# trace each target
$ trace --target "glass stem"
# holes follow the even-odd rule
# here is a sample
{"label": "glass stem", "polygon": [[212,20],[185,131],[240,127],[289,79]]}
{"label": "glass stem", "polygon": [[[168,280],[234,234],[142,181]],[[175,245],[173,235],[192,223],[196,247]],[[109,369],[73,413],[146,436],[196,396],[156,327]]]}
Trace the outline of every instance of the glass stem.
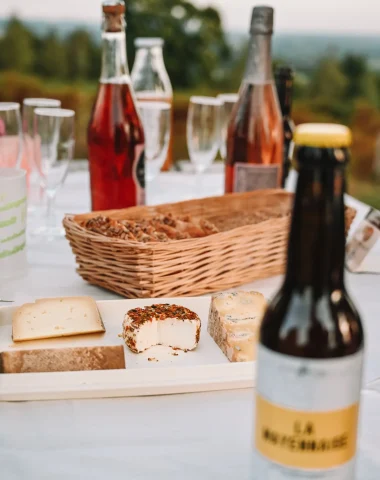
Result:
{"label": "glass stem", "polygon": [[45,191],[43,187],[41,186],[39,186],[38,199],[39,205],[42,206],[44,202],[45,196]]}
{"label": "glass stem", "polygon": [[203,193],[203,182],[202,173],[201,171],[197,169],[196,175],[197,191],[197,196],[200,198],[204,196]]}
{"label": "glass stem", "polygon": [[55,203],[56,193],[54,192],[46,192],[46,202],[47,202],[46,206],[46,210],[47,226],[53,228],[51,227],[55,227]]}

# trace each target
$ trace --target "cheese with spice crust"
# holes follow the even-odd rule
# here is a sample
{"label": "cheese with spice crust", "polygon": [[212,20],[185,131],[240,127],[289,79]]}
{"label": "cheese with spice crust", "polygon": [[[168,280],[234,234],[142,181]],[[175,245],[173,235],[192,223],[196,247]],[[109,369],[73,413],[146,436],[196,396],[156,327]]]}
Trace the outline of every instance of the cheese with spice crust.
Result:
{"label": "cheese with spice crust", "polygon": [[212,296],[208,325],[208,332],[230,361],[235,362],[253,361],[256,356],[256,346],[260,324],[266,308],[266,301],[263,295],[257,292],[247,292],[241,291],[232,293],[223,293]]}
{"label": "cheese with spice crust", "polygon": [[126,313],[123,323],[123,337],[128,348],[133,352],[140,353],[155,345],[162,345],[186,351],[195,349],[199,341],[200,336],[201,322],[197,314],[186,308],[181,306],[168,304],[157,304],[143,308],[135,308]]}

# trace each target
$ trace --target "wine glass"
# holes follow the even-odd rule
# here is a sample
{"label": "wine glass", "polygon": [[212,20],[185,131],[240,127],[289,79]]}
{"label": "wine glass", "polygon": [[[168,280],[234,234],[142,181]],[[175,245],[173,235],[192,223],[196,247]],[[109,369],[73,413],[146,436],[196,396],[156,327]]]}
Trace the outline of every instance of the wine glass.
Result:
{"label": "wine glass", "polygon": [[32,234],[50,238],[59,237],[64,236],[64,230],[61,225],[57,225],[55,221],[54,206],[57,191],[62,185],[67,175],[69,163],[73,156],[75,140],[74,135],[75,111],[57,108],[38,108],[34,110],[35,118],[35,147],[40,153],[40,163],[35,165],[40,176],[41,185],[46,195],[47,205],[46,220],[46,224],[36,229]]}
{"label": "wine glass", "polygon": [[22,132],[20,112],[20,106],[18,103],[10,102],[0,102],[0,167],[6,167],[11,168],[20,166],[23,151]]}
{"label": "wine glass", "polygon": [[220,144],[220,118],[222,103],[219,99],[211,97],[197,96],[191,96],[190,101],[187,119],[187,143],[190,159],[198,176],[198,186],[200,179],[200,175],[210,167],[216,157]]}
{"label": "wine glass", "polygon": [[169,145],[171,122],[171,106],[169,102],[149,101],[139,101],[137,104],[143,125],[145,137],[145,178],[148,183],[152,181],[159,173],[166,159]]}
{"label": "wine glass", "polygon": [[220,154],[224,162],[227,156],[227,143],[228,127],[231,114],[234,107],[239,98],[238,94],[232,93],[228,94],[221,94],[216,97],[222,102],[221,127],[221,135]]}
{"label": "wine glass", "polygon": [[24,138],[24,153],[22,160],[21,167],[27,170],[29,174],[28,191],[28,214],[37,212],[42,203],[43,190],[40,185],[40,179],[36,166],[40,164],[40,152],[35,140],[35,117],[34,112],[36,108],[61,108],[61,102],[55,99],[37,98],[27,98],[23,100],[22,118],[22,122]]}

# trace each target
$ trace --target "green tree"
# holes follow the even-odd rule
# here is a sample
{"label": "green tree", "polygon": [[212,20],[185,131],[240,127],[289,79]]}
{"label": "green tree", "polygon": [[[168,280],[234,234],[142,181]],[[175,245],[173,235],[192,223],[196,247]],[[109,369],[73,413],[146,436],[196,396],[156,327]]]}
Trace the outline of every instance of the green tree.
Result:
{"label": "green tree", "polygon": [[359,55],[351,54],[347,54],[343,59],[341,63],[341,68],[343,72],[347,79],[346,95],[348,99],[354,99],[362,96],[363,92],[363,87],[365,78],[368,72],[366,59]]}
{"label": "green tree", "polygon": [[248,55],[249,48],[248,41],[248,33],[247,36],[247,42],[241,45],[240,49],[235,51],[233,58],[229,67],[225,69],[225,73],[228,72],[228,74],[226,77],[226,83],[225,87],[227,91],[228,90],[237,92],[242,82],[243,77],[245,73]]}
{"label": "green tree", "polygon": [[311,100],[310,104],[312,109],[317,112],[322,112],[327,114],[340,121],[347,121],[351,111],[351,106],[341,100],[344,98],[347,86],[347,80],[340,67],[339,63],[335,57],[330,56],[321,59],[311,79],[308,95]]}
{"label": "green tree", "polygon": [[65,43],[68,66],[68,78],[71,80],[85,80],[90,78],[92,56],[93,54],[93,41],[90,34],[85,30],[76,30],[68,36]]}
{"label": "green tree", "polygon": [[55,32],[51,31],[42,41],[39,51],[39,55],[36,60],[36,72],[45,77],[62,79],[66,77],[67,73],[67,65],[68,61],[65,47],[63,43]]}
{"label": "green tree", "polygon": [[347,79],[346,96],[348,101],[352,102],[358,99],[362,99],[367,100],[371,105],[378,106],[379,97],[377,89],[376,78],[373,73],[369,71],[367,60],[366,58],[360,55],[351,54],[347,54],[343,59],[341,63],[341,68]]}
{"label": "green tree", "polygon": [[89,53],[90,63],[88,74],[89,79],[92,80],[96,81],[99,79],[101,67],[101,48],[97,43],[93,42],[92,41]]}
{"label": "green tree", "polygon": [[128,0],[127,5],[126,19],[127,17],[128,55],[131,65],[133,64],[134,50],[133,42],[136,37],[153,37],[158,36],[165,39],[165,63],[174,88],[193,87],[202,83],[207,84],[218,80],[218,69],[230,56],[230,50],[224,35],[220,15],[214,8],[198,8],[190,2],[185,0],[162,0],[158,2],[154,0]]}
{"label": "green tree", "polygon": [[368,72],[363,80],[363,93],[362,97],[368,101],[372,106],[377,107],[379,106],[379,95],[376,78],[375,74],[371,72]]}
{"label": "green tree", "polygon": [[34,36],[17,17],[12,17],[7,24],[4,35],[0,40],[0,68],[5,69],[12,70],[24,73],[31,72],[33,68],[35,59],[34,42]]}
{"label": "green tree", "polygon": [[319,62],[312,78],[310,88],[310,93],[311,97],[331,100],[335,102],[337,98],[340,98],[347,88],[347,80],[344,74],[341,70],[339,63],[334,57],[326,57]]}

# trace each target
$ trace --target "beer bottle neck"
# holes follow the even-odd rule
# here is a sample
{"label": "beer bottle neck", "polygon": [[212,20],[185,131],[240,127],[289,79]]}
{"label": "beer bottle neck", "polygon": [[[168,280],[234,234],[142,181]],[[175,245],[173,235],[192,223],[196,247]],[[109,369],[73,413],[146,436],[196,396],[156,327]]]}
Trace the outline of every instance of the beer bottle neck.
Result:
{"label": "beer bottle neck", "polygon": [[272,37],[271,34],[252,34],[250,44],[246,69],[243,81],[246,83],[257,84],[267,83],[271,81],[273,77],[272,71],[271,48],[271,41]]}
{"label": "beer bottle neck", "polygon": [[345,236],[345,214],[344,209],[345,175],[343,166],[332,167],[316,168],[301,167],[299,175],[296,193],[294,210],[289,241],[287,270],[285,282],[285,287],[301,292],[310,287],[317,299],[324,292],[344,288]]}
{"label": "beer bottle neck", "polygon": [[277,83],[277,89],[281,110],[283,117],[290,117],[291,113],[292,99],[292,80],[284,78],[279,78],[276,83]]}
{"label": "beer bottle neck", "polygon": [[102,32],[102,65],[100,81],[102,83],[122,84],[126,83],[130,83],[130,76],[127,62],[126,39],[125,29],[124,27],[119,31],[115,32],[105,31]]}

